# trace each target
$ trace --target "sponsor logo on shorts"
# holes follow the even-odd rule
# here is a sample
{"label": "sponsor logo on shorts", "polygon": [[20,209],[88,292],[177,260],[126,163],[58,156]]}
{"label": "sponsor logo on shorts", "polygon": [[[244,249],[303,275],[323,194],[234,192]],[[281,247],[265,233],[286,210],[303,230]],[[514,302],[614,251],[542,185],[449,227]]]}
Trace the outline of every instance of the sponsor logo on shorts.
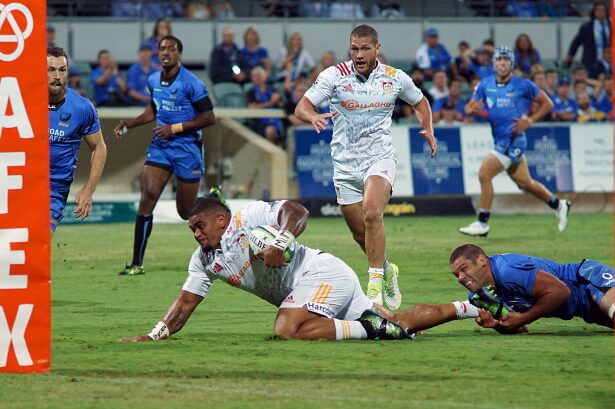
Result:
{"label": "sponsor logo on shorts", "polygon": [[306,304],[308,311],[321,315],[331,318],[335,316],[332,310],[326,305],[318,303],[312,302],[310,302]]}

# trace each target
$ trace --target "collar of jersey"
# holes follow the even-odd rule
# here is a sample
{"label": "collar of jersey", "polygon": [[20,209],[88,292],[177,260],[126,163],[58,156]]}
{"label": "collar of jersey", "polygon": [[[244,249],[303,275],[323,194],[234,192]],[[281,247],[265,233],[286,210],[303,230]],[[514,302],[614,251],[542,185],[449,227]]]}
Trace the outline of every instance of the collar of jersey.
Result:
{"label": "collar of jersey", "polygon": [[48,109],[51,111],[56,111],[60,109],[66,101],[67,94],[60,102],[53,104],[49,103],[48,105]]}
{"label": "collar of jersey", "polygon": [[[350,65],[354,74],[357,79],[363,83],[367,82],[369,78],[364,77],[363,75],[355,71],[354,62],[353,64],[352,60]],[[377,64],[376,65],[370,74],[370,77],[375,72],[380,69],[380,68],[382,64],[376,59]]]}
{"label": "collar of jersey", "polygon": [[169,79],[163,79],[163,73],[164,72],[160,71],[160,85],[166,87],[171,86],[178,76],[182,68],[182,66],[180,62],[178,71],[176,75]]}

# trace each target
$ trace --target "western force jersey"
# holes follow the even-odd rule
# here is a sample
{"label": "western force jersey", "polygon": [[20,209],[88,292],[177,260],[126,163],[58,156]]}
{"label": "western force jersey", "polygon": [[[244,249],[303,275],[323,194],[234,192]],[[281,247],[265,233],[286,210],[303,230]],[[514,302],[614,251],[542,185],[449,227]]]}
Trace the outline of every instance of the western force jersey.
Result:
{"label": "western force jersey", "polygon": [[395,156],[390,130],[395,101],[398,97],[412,105],[418,104],[424,96],[406,73],[389,66],[378,63],[367,79],[355,71],[351,60],[326,69],[318,77],[314,84],[305,94],[315,107],[330,99],[330,111],[338,114],[332,118],[334,124],[331,145],[332,160],[336,169],[344,171],[364,170],[377,161]]}
{"label": "western force jersey", "polygon": [[[155,72],[148,77],[148,86],[156,112],[156,121],[157,125],[169,125],[192,120],[199,112],[195,106],[197,102],[202,100],[208,96],[208,92],[207,88],[201,80],[181,65],[176,76],[169,80],[164,80],[161,76],[162,72]],[[201,142],[201,130],[176,134],[178,139],[193,143],[195,140]],[[153,141],[163,142],[154,137]]]}
{"label": "western force jersey", "polygon": [[279,209],[285,201],[267,202],[258,201],[247,205],[233,216],[227,229],[223,235],[218,249],[206,252],[199,247],[193,254],[188,271],[188,277],[183,286],[183,290],[205,297],[215,279],[220,279],[233,286],[238,287],[253,294],[278,307],[298,283],[305,272],[307,272],[314,258],[320,252],[304,246],[295,241],[292,245],[294,246],[294,255],[291,261],[282,268],[270,268],[265,266],[263,260],[255,256],[250,248],[249,241],[250,232],[256,227],[262,225],[277,225]]}
{"label": "western force jersey", "polygon": [[525,117],[530,108],[532,101],[536,98],[540,91],[536,85],[529,80],[515,76],[512,76],[509,82],[501,84],[496,82],[496,76],[490,76],[480,81],[477,86],[472,97],[473,100],[482,100],[487,111],[489,120],[496,145],[508,144],[513,136],[518,136],[512,134],[512,129],[515,123],[514,119]]}
{"label": "western force jersey", "polygon": [[100,131],[100,124],[96,110],[90,101],[71,89],[67,89],[64,101],[58,104],[49,104],[49,132],[50,154],[50,177],[51,181],[71,184],[74,172],[77,165],[77,157],[82,137],[93,134]]}

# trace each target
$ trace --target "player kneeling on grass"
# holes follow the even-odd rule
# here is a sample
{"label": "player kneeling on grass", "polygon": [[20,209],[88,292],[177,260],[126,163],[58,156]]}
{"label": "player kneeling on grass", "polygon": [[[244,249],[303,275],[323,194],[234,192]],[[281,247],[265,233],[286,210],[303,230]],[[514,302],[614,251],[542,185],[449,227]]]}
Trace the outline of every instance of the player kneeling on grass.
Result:
{"label": "player kneeling on grass", "polygon": [[[274,325],[274,333],[279,336],[306,340],[325,339],[410,339],[413,332],[453,320],[478,316],[478,310],[467,301],[438,305],[418,305],[405,312],[395,314],[371,302],[363,292],[356,275],[351,268],[340,259],[328,253],[301,245],[294,239],[304,231],[309,213],[302,205],[291,201],[257,202],[249,204],[232,217],[230,210],[214,198],[199,198],[189,214],[189,225],[199,246],[192,256],[187,277],[180,294],[161,321],[146,335],[123,338],[123,342],[131,342],[164,339],[179,331],[208,292],[214,281],[219,279],[254,294],[279,308]],[[280,226],[273,244],[255,253],[250,244],[250,236],[255,227]],[[292,258],[286,263],[287,251],[292,245]]]}
{"label": "player kneeling on grass", "polygon": [[615,272],[612,268],[591,259],[585,259],[578,263],[560,264],[548,259],[519,254],[501,254],[488,257],[480,247],[467,243],[455,249],[449,259],[450,266],[459,283],[469,290],[472,303],[482,308],[476,321],[482,327],[494,329],[502,333],[518,333],[527,331],[527,325],[541,317],[555,317],[568,320],[574,317],[581,317],[587,322],[615,328]]}

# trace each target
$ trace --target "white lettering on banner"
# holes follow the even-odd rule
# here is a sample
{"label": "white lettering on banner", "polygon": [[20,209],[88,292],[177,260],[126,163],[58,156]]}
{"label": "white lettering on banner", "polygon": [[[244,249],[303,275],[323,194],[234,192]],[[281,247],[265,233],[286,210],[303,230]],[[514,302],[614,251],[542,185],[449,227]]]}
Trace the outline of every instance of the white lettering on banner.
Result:
{"label": "white lettering on banner", "polygon": [[[0,139],[4,128],[18,128],[20,138],[33,138],[34,134],[25,107],[17,78],[13,77],[0,78]],[[9,101],[13,112],[12,115],[7,115]]]}
{"label": "white lettering on banner", "polygon": [[20,289],[27,288],[27,275],[10,275],[10,269],[11,265],[20,265],[25,263],[25,255],[24,251],[18,250],[11,250],[11,243],[22,243],[28,241],[29,233],[28,228],[15,228],[13,229],[0,229],[0,290],[7,289]]}
{"label": "white lettering on banner", "polygon": [[12,342],[17,361],[20,366],[31,366],[33,363],[24,335],[34,307],[34,304],[23,304],[19,306],[12,329],[9,327],[7,319],[2,306],[0,306],[0,368],[6,366],[8,358],[9,349]]}
{"label": "white lettering on banner", "polygon": [[[5,21],[7,21],[13,33],[11,34],[0,35],[0,43],[15,43],[15,48],[12,53],[6,54],[0,51],[0,60],[5,61],[11,61],[16,60],[20,56],[24,49],[25,41],[31,34],[34,26],[33,21],[33,17],[29,9],[22,4],[16,3],[10,3],[6,6],[0,3],[0,27],[3,27]],[[23,32],[12,13],[18,10],[25,18],[26,22],[26,26]]]}
{"label": "white lettering on banner", "polygon": [[8,167],[13,166],[24,166],[26,161],[25,152],[9,152],[7,153],[0,153],[0,214],[4,214],[8,213],[8,190],[21,189],[23,184],[22,175],[8,175]]}
{"label": "white lettering on banner", "polygon": [[572,161],[573,181],[574,192],[613,192],[614,175],[613,156],[614,147],[613,138],[613,124],[572,124],[570,128],[571,143],[570,148]]}

